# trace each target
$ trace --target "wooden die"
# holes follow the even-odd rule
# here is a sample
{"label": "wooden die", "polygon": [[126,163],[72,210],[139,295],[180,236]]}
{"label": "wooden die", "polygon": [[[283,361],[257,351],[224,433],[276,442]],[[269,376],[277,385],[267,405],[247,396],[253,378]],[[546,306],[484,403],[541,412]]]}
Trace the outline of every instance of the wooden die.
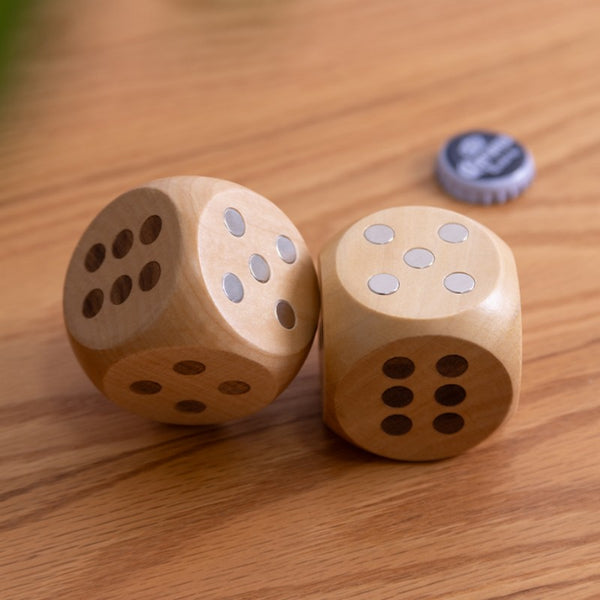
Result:
{"label": "wooden die", "polygon": [[311,258],[299,231],[277,207],[263,197],[234,183],[202,177],[176,177],[158,180],[123,194],[102,210],[85,231],[74,252],[67,272],[64,290],[64,317],[72,347],[81,365],[96,386],[113,401],[134,412],[159,421],[183,424],[215,423],[248,415],[272,401],[288,384],[304,362],[311,345],[319,315],[318,283]]}
{"label": "wooden die", "polygon": [[400,460],[430,460],[453,456],[478,444],[496,430],[516,408],[521,375],[521,315],[519,287],[515,262],[509,247],[496,235],[476,221],[451,211],[429,207],[410,206],[383,210],[358,221],[326,246],[320,257],[323,329],[322,333],[323,413],[326,424],[346,439],[373,453]]}

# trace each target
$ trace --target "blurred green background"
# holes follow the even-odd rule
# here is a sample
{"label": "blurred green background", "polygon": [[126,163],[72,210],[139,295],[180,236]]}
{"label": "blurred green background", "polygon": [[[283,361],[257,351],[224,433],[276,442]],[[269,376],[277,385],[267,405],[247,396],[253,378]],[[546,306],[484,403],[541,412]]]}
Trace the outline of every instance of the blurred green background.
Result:
{"label": "blurred green background", "polygon": [[16,77],[20,53],[23,49],[23,33],[33,9],[38,0],[0,0],[0,99],[4,99],[7,90]]}

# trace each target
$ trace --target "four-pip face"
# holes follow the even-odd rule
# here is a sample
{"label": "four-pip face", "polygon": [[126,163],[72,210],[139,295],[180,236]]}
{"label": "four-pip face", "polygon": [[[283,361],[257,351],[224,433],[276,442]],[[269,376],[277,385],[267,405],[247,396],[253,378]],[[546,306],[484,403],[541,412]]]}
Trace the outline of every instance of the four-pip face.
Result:
{"label": "four-pip face", "polygon": [[409,460],[430,460],[455,455],[481,442],[502,423],[516,406],[520,378],[521,344],[519,291],[515,265],[510,250],[495,234],[474,221],[451,211],[427,207],[403,207],[381,211],[356,223],[327,246],[321,256],[323,327],[324,421],[336,431],[363,448],[390,458]]}
{"label": "four-pip face", "polygon": [[103,210],[87,229],[73,254],[65,283],[64,304],[65,320],[76,355],[91,379],[109,398],[135,412],[160,421],[187,424],[214,423],[244,416],[271,402],[296,374],[309,350],[319,315],[318,287],[313,264],[302,237],[286,216],[268,200],[234,183],[199,177],[179,177],[159,180],[122,195]]}

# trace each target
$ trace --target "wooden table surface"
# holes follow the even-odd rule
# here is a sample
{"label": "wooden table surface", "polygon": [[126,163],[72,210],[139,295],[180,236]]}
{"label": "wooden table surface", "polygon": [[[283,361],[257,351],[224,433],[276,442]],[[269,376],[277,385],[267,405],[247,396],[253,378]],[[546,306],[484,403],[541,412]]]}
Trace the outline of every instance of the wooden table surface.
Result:
{"label": "wooden table surface", "polygon": [[[139,0],[78,3],[57,1],[35,4],[16,42],[19,49],[0,114],[0,292],[0,599],[254,599],[600,599],[600,5],[597,1],[293,0]],[[344,442],[323,427],[320,416],[318,353],[313,351],[298,378],[274,404],[247,420],[202,430],[156,424],[127,413],[103,398],[87,380],[70,351],[62,320],[61,295],[66,266],[77,239],[98,210],[122,191],[155,178],[177,174],[202,174],[234,180],[270,198],[297,223],[315,257],[329,236],[370,212],[395,205],[425,204],[457,210],[488,225],[512,246],[520,272],[524,325],[524,369],[520,409],[505,429],[483,445],[454,459],[430,464],[397,463],[372,456]],[[480,208],[457,203],[440,191],[431,174],[435,152],[447,136],[471,126],[508,131],[531,147],[538,165],[537,181],[524,196],[504,207]]]}

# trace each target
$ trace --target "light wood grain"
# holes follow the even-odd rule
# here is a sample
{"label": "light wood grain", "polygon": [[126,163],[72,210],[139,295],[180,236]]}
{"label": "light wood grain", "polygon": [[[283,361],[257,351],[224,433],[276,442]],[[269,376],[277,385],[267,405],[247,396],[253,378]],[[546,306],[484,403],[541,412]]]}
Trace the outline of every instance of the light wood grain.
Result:
{"label": "light wood grain", "polygon": [[[334,0],[232,2],[173,0],[72,3],[59,0],[40,4],[23,36],[19,78],[3,108],[1,144],[0,293],[0,424],[1,490],[0,597],[11,599],[197,598],[227,600],[441,599],[596,599],[600,585],[599,299],[600,217],[598,164],[600,144],[600,7],[595,0],[558,1]],[[280,400],[245,421],[201,430],[161,426],[131,415],[107,402],[87,380],[70,351],[61,316],[61,291],[68,260],[83,229],[109,200],[140,183],[179,173],[195,173],[236,181],[271,199],[295,221],[315,257],[330,237],[368,213],[396,205],[426,204],[460,211],[490,227],[513,248],[522,291],[524,356],[521,405],[507,427],[486,445],[447,461],[423,465],[396,463],[367,454],[329,433],[321,423],[317,353]],[[440,191],[432,176],[435,152],[448,135],[478,125],[508,132],[529,145],[538,165],[538,178],[523,197],[504,207],[480,208],[456,204]]]}

